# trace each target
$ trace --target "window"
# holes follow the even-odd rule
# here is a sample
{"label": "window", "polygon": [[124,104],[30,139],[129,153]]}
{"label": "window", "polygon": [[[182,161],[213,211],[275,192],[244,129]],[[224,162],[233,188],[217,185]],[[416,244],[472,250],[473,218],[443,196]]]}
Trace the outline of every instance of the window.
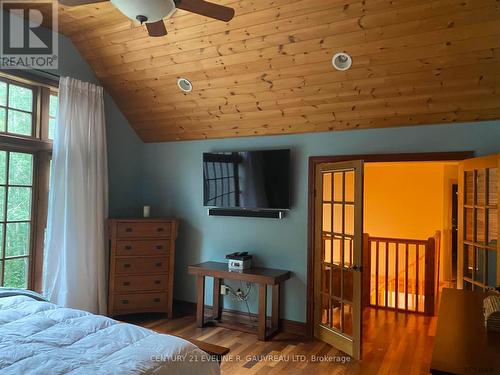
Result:
{"label": "window", "polygon": [[489,289],[494,289],[498,284],[499,277],[498,272],[498,266],[500,262],[498,256],[498,202],[499,188],[498,177],[499,173],[497,156],[484,157],[479,161],[473,159],[464,162],[463,183],[463,240],[462,256],[463,262],[462,281],[464,289],[485,291]]}
{"label": "window", "polygon": [[25,136],[32,136],[33,130],[33,119],[34,99],[33,90],[30,88],[16,84],[9,83],[4,81],[5,82],[0,82],[0,131]]}
{"label": "window", "polygon": [[0,245],[1,249],[0,266],[2,284],[7,287],[27,288],[28,278],[28,270],[30,250],[30,235],[32,231],[32,207],[33,185],[33,154],[27,153],[0,151]]}
{"label": "window", "polygon": [[49,109],[49,118],[48,135],[48,139],[52,140],[54,139],[54,135],[56,124],[56,119],[58,107],[58,98],[57,94],[52,93],[50,94]]}
{"label": "window", "polygon": [[41,290],[41,275],[43,260],[43,248],[47,210],[48,189],[52,142],[56,125],[57,101],[57,87],[39,83],[32,79],[20,78],[0,72],[0,286]]}

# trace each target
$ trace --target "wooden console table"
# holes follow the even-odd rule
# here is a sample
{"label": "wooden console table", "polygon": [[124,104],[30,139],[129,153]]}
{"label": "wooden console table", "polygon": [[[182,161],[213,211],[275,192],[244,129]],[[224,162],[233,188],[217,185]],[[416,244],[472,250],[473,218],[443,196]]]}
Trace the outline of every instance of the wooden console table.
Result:
{"label": "wooden console table", "polygon": [[492,332],[487,332],[484,326],[483,307],[483,300],[487,295],[486,293],[452,289],[443,289],[440,306],[430,372],[435,375],[452,374],[500,374],[500,333]]}
{"label": "wooden console table", "polygon": [[[244,282],[258,283],[259,287],[258,327],[256,331],[259,340],[265,341],[273,335],[279,330],[279,304],[280,284],[291,277],[290,271],[256,267],[239,272],[229,271],[227,263],[217,262],[207,262],[199,264],[188,266],[189,273],[197,276],[197,326],[201,328],[207,323],[204,316],[205,312],[205,276],[213,277],[213,311],[214,315],[210,322],[223,327],[234,329],[243,329],[237,325],[225,324],[222,320],[222,301],[220,291],[220,287],[224,279],[240,280]],[[266,322],[267,300],[267,285],[272,285],[272,305],[271,326],[268,330]]]}

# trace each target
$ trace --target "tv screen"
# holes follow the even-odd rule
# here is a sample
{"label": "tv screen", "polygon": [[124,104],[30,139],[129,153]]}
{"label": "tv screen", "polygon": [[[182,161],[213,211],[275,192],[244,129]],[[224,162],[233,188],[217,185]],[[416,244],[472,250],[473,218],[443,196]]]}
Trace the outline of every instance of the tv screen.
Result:
{"label": "tv screen", "polygon": [[284,150],[269,150],[234,152],[216,152],[203,154],[203,168],[204,206],[227,208],[270,209],[290,209],[290,150]]}

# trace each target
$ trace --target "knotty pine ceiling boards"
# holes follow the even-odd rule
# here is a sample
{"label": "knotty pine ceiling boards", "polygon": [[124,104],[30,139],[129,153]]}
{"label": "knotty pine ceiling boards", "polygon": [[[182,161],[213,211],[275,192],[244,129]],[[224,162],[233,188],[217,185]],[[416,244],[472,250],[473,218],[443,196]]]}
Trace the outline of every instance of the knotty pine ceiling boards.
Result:
{"label": "knotty pine ceiling boards", "polygon": [[[124,113],[139,136],[146,142],[202,139],[283,134],[499,119],[500,115],[500,3],[493,0],[243,0],[212,0],[234,8],[237,14],[232,21],[226,23],[178,10],[165,22],[169,35],[159,38],[149,38],[144,27],[122,15],[110,2],[72,8],[60,7],[60,31],[71,39]],[[332,67],[332,56],[338,52],[347,52],[352,58],[352,67],[344,72]],[[182,76],[192,82],[193,91],[185,94],[176,83]]]}

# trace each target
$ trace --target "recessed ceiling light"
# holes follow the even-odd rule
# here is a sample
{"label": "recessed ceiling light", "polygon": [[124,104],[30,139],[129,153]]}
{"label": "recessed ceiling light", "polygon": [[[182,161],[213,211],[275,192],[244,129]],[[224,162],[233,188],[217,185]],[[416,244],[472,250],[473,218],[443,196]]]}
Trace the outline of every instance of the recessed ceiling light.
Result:
{"label": "recessed ceiling light", "polygon": [[343,71],[347,70],[351,67],[352,63],[352,57],[347,54],[343,52],[334,55],[332,59],[332,63],[334,67],[338,70]]}
{"label": "recessed ceiling light", "polygon": [[193,86],[192,84],[188,79],[184,78],[179,78],[177,82],[178,85],[180,89],[184,92],[190,92],[193,90]]}

